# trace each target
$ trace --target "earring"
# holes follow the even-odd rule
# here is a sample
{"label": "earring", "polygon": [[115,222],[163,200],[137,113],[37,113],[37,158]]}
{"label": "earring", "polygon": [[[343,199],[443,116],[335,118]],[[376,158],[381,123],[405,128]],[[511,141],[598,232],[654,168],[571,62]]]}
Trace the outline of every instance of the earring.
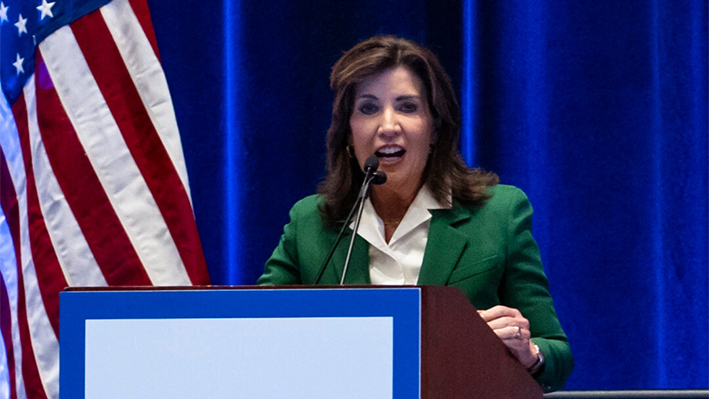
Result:
{"label": "earring", "polygon": [[352,159],[355,158],[354,152],[353,148],[349,145],[346,146],[346,151],[348,158]]}

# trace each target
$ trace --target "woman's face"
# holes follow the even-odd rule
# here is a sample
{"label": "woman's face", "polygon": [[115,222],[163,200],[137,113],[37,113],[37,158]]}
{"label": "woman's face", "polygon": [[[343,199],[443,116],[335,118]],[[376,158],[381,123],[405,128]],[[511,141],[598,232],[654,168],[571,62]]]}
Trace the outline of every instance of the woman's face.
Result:
{"label": "woman's face", "polygon": [[365,160],[373,154],[377,156],[380,162],[379,170],[385,171],[388,178],[385,186],[397,190],[403,190],[401,194],[409,194],[420,187],[423,172],[426,166],[433,133],[433,124],[426,98],[426,94],[422,81],[406,67],[400,66],[372,76],[361,83],[356,89],[353,110],[350,120],[351,133],[350,143],[354,148],[354,152],[360,166],[363,167]]}

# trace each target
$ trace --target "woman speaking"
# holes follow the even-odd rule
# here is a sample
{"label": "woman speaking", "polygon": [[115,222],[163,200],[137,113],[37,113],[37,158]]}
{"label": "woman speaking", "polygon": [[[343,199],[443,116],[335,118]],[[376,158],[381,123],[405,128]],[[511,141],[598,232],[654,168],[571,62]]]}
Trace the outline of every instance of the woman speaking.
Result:
{"label": "woman speaking", "polygon": [[460,108],[450,80],[434,53],[411,41],[391,36],[377,36],[357,44],[340,58],[332,69],[331,84],[334,94],[331,125],[327,133],[327,175],[315,194],[296,203],[290,213],[290,220],[258,283],[264,285],[339,284],[342,270],[348,250],[346,243],[339,243],[330,261],[328,256],[359,195],[365,176],[365,161],[375,155],[387,178],[385,183],[371,186],[371,195],[365,201],[345,280],[346,284],[405,285],[445,285],[459,287],[489,326],[547,392],[561,388],[574,366],[568,342],[556,315],[536,243],[531,233],[532,208],[525,194],[515,187],[499,185],[496,174],[468,168],[459,153]]}

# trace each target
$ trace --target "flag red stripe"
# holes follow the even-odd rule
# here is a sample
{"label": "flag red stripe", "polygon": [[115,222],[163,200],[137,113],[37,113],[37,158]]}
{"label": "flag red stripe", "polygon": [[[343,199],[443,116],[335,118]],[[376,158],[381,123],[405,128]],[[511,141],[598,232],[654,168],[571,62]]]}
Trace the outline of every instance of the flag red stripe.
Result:
{"label": "flag red stripe", "polygon": [[[49,327],[58,338],[59,291],[69,283],[82,284],[81,277],[90,274],[110,286],[151,285],[151,275],[158,281],[179,281],[187,284],[180,260],[192,284],[206,284],[210,282],[191,203],[177,129],[167,89],[159,68],[160,58],[147,2],[143,0],[122,0],[81,18],[70,26],[91,71],[87,71],[66,26],[53,33],[40,45],[52,52],[51,77],[37,49],[34,76],[12,108],[19,135],[19,143],[13,138],[9,143],[17,154],[6,159],[0,147],[0,204],[7,221],[12,242],[3,242],[2,252],[15,248],[16,260],[9,275],[0,275],[0,330],[5,348],[10,382],[10,399],[23,395],[33,399],[44,399],[58,395],[57,366],[57,343]],[[127,53],[140,55],[131,60],[129,71],[109,30],[114,22],[122,26],[121,52],[124,41],[139,40]],[[110,169],[104,176],[103,158],[93,150],[114,152],[123,157],[119,167]],[[131,77],[135,67],[159,77],[153,87],[153,78],[143,79],[136,87]],[[92,100],[100,97],[91,82],[93,74],[105,102],[88,103],[83,93],[92,93]],[[107,106],[113,121],[90,119],[106,114]],[[119,131],[115,136],[104,135],[112,130],[114,120]],[[129,3],[137,19],[125,13]],[[102,17],[104,12],[112,18],[107,26]],[[141,96],[156,108],[145,108]],[[82,127],[71,124],[77,114]],[[129,173],[118,175],[127,162]],[[142,260],[160,265],[153,269]],[[68,101],[66,111],[60,100]],[[129,204],[115,202],[127,198]],[[116,146],[107,145],[113,138]],[[55,88],[52,76],[60,89]]]}
{"label": "flag red stripe", "polygon": [[167,225],[191,281],[195,285],[206,284],[210,282],[195,219],[184,215],[192,215],[192,208],[186,191],[172,161],[155,129],[121,56],[100,13],[91,13],[71,24],[72,30],[101,92],[148,187]]}
{"label": "flag red stripe", "polygon": [[59,185],[106,280],[109,285],[150,285],[151,282],[136,252],[96,174],[60,101],[39,51],[37,53],[35,76],[39,128],[52,169]]}
{"label": "flag red stripe", "polygon": [[152,24],[150,13],[147,1],[143,0],[128,0],[134,12],[154,51],[157,58],[160,60],[156,37]]}
{"label": "flag red stripe", "polygon": [[[22,372],[26,393],[28,398],[46,399],[47,396],[44,390],[35,359],[29,328],[29,323],[27,315],[23,273],[21,268],[19,220],[19,209],[15,207],[15,212],[5,213],[6,217],[11,224],[11,229],[13,224],[17,226],[16,234],[12,233],[15,243],[18,264],[17,269],[17,316],[22,352]],[[22,137],[23,131],[28,133],[27,111],[23,92],[21,93],[17,101],[13,104],[12,109],[18,131]]]}
{"label": "flag red stripe", "polygon": [[12,323],[10,315],[10,306],[7,288],[2,274],[0,274],[0,333],[2,336],[5,349],[8,371],[10,390],[10,398],[13,399],[17,398],[15,363],[14,350],[12,339]]}
{"label": "flag red stripe", "polygon": [[[3,187],[0,191],[0,205],[2,208],[10,230],[10,233],[13,239],[13,243],[19,268],[20,261],[20,235],[19,212],[17,195],[15,190],[4,153],[0,146],[0,187]],[[10,134],[8,131],[3,134]]]}
{"label": "flag red stripe", "polygon": [[[2,273],[0,273],[0,334],[2,334],[5,348],[9,375],[10,391],[10,399],[17,399],[15,360],[13,341],[12,338],[12,323],[9,298],[7,288]],[[19,226],[17,216],[11,219],[6,215],[10,214],[16,216],[19,214],[17,208],[17,198],[6,161],[2,148],[0,148],[0,188],[0,207],[3,211],[13,240],[13,245],[15,249],[16,259],[19,259],[19,246],[14,244],[19,241],[13,238],[19,236]]]}
{"label": "flag red stripe", "polygon": [[[30,239],[30,246],[35,267],[39,288],[48,318],[56,336],[59,332],[59,305],[58,294],[68,285],[65,278],[49,236],[39,202],[32,161],[29,129],[26,123],[17,123],[21,147],[24,161],[27,190],[28,224]],[[23,115],[14,114],[17,122],[20,117],[27,119],[27,113]],[[13,112],[22,108],[22,112],[26,112],[26,107],[13,107]]]}

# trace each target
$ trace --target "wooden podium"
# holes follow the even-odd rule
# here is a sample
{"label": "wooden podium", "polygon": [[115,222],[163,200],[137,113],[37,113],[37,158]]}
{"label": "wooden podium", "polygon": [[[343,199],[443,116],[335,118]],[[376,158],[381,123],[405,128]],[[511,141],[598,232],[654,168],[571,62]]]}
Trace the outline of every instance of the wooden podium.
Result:
{"label": "wooden podium", "polygon": [[179,288],[70,289],[60,294],[60,399],[97,398],[368,398],[543,398],[542,390],[478,315],[475,309],[457,288],[445,287],[201,287]]}

